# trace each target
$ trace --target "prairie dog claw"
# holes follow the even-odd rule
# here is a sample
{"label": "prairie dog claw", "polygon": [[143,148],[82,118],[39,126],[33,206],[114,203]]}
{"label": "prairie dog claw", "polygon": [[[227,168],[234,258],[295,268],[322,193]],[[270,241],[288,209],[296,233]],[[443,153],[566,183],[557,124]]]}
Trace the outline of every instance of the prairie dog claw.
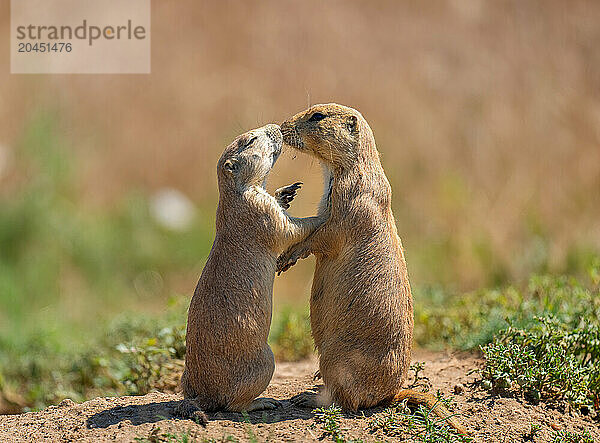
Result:
{"label": "prairie dog claw", "polygon": [[276,190],[274,196],[279,205],[284,209],[288,209],[290,206],[290,202],[295,198],[298,189],[300,189],[303,183],[301,182],[295,182],[295,183],[282,187]]}

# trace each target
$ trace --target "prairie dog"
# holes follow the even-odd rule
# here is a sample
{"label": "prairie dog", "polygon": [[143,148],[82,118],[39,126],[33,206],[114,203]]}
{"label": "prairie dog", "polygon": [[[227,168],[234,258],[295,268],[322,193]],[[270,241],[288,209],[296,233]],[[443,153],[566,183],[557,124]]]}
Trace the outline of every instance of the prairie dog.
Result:
{"label": "prairie dog", "polygon": [[[357,110],[337,104],[315,105],[284,122],[281,127],[285,144],[314,156],[326,167],[326,189],[319,210],[323,215],[330,210],[329,219],[304,241],[285,252],[279,259],[278,270],[282,271],[312,253],[317,257],[311,293],[310,308],[312,333],[319,356],[319,369],[326,387],[316,399],[305,395],[295,398],[298,405],[323,406],[334,402],[344,408],[353,411],[403,399],[434,406],[436,398],[430,394],[401,389],[410,366],[413,335],[413,304],[404,253],[391,208],[391,188],[382,167],[372,131],[367,122]],[[443,417],[451,415],[438,404],[434,411]],[[453,417],[448,422],[461,431],[465,430]]]}
{"label": "prairie dog", "polygon": [[298,219],[290,216],[283,210],[296,193],[299,183],[277,190],[274,198],[263,188],[267,176],[281,152],[282,138],[279,126],[270,124],[238,136],[224,151],[217,165],[219,200],[216,216],[216,233],[213,246],[192,298],[188,314],[185,367],[181,382],[185,399],[178,408],[180,415],[196,418],[205,423],[207,419],[201,411],[221,410],[234,411],[272,409],[279,403],[271,399],[257,398],[268,386],[274,370],[274,356],[267,342],[272,312],[272,293],[278,255],[293,243],[303,240],[326,219],[326,215]]}

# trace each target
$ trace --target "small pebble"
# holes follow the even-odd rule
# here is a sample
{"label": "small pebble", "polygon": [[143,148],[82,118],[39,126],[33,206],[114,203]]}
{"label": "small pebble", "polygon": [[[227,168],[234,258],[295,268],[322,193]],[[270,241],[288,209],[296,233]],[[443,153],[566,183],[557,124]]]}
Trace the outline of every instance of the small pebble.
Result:
{"label": "small pebble", "polygon": [[454,392],[455,394],[459,394],[463,393],[465,389],[464,385],[459,383],[454,386]]}

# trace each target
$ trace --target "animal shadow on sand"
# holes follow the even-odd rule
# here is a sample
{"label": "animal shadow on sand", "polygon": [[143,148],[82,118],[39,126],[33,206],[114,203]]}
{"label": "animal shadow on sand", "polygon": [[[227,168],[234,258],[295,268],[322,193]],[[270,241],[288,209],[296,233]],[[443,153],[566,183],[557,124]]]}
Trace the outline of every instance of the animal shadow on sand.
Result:
{"label": "animal shadow on sand", "polygon": [[[162,420],[187,420],[180,417],[176,414],[176,409],[181,401],[176,400],[172,401],[157,402],[139,405],[118,406],[98,412],[87,418],[87,428],[106,428],[112,425],[127,421],[134,425],[140,425],[146,423],[155,423]],[[257,423],[275,423],[283,421],[299,419],[306,420],[311,419],[314,415],[310,409],[304,409],[294,406],[290,400],[281,400],[281,406],[272,410],[256,411],[245,414],[233,412],[206,412],[209,421],[225,421]]]}

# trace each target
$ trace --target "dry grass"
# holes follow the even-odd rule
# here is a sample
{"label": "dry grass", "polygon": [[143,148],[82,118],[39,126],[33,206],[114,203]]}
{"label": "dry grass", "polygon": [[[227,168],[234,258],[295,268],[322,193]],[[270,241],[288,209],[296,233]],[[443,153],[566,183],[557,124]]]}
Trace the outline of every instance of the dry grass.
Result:
{"label": "dry grass", "polygon": [[[572,251],[600,246],[600,16],[600,3],[593,1],[500,1],[464,0],[421,2],[304,1],[300,2],[187,2],[153,2],[151,76],[9,76],[8,44],[0,46],[0,144],[17,147],[30,114],[41,108],[60,113],[63,131],[80,161],[81,204],[84,208],[111,205],[132,189],[154,190],[168,185],[181,189],[206,209],[205,218],[212,218],[216,192],[214,167],[220,151],[237,133],[271,121],[281,121],[310,103],[335,101],[359,108],[373,127],[394,192],[395,212],[414,281],[451,283],[465,288],[524,275],[536,268],[562,268],[579,255]],[[296,213],[310,214],[320,191],[318,166],[305,157],[292,158],[291,154],[282,159],[272,184],[299,179],[308,182],[296,206]],[[295,299],[306,293],[309,264],[277,284],[277,293]],[[9,169],[0,178],[0,191],[16,188],[23,174]],[[8,1],[0,4],[0,30],[8,41]]]}

